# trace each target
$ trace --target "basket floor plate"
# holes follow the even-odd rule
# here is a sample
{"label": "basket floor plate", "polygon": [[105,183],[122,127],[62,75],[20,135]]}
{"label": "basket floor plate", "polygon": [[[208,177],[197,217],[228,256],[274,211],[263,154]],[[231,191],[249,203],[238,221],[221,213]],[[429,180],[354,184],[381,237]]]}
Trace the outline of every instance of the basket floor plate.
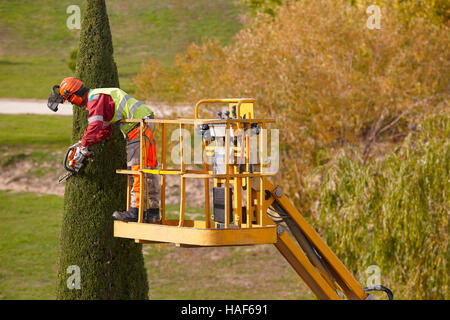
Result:
{"label": "basket floor plate", "polygon": [[270,226],[246,228],[212,229],[202,228],[182,227],[167,225],[139,223],[116,221],[114,223],[114,236],[131,239],[171,243],[199,246],[222,246],[239,245],[272,244],[277,241],[276,226]]}

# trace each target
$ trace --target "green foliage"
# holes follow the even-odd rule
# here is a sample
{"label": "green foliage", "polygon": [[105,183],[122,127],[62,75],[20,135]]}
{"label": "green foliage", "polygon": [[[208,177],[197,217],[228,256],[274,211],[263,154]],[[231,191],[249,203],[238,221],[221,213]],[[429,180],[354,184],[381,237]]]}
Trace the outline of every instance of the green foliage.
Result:
{"label": "green foliage", "polygon": [[[424,18],[434,23],[439,24],[448,22],[450,15],[450,2],[446,0],[346,0],[350,5],[362,8],[366,8],[371,5],[375,4],[380,6],[380,7],[398,11],[401,15],[403,19],[407,24],[416,18]],[[289,1],[300,1],[298,0],[241,0],[243,4],[250,8],[254,13],[265,13],[274,16],[278,6]]]}
{"label": "green foliage", "polygon": [[286,0],[242,0],[242,3],[250,8],[253,12],[257,13],[258,12],[262,12],[270,15],[273,16],[275,15],[275,11],[278,6],[284,2],[286,2]]}
{"label": "green foliage", "polygon": [[70,52],[70,54],[68,62],[67,61],[69,69],[73,72],[75,72],[76,66],[77,56],[78,52],[78,48],[76,48]]}
{"label": "green foliage", "polygon": [[376,4],[388,10],[396,10],[400,15],[403,21],[408,24],[413,22],[417,19],[424,19],[436,24],[447,23],[450,17],[450,2],[446,0],[379,0],[375,1],[369,0],[359,0],[354,2],[367,7],[372,4]]}
{"label": "green foliage", "polygon": [[[123,210],[126,203],[126,178],[115,173],[115,169],[126,168],[124,141],[117,124],[113,130],[113,134],[107,141],[96,146],[96,159],[83,172],[67,181],[65,192],[57,291],[57,299],[146,299],[148,295],[148,284],[142,256],[142,246],[131,240],[113,238],[113,222],[112,213],[116,210]],[[117,70],[113,57],[113,49],[108,17],[104,0],[88,0],[82,23],[76,69],[78,77],[83,80],[86,86],[91,88],[119,86]],[[80,140],[87,125],[87,111],[82,108],[74,107],[72,139],[75,142]],[[66,269],[72,265],[79,265],[82,275],[81,290],[68,290]]]}
{"label": "green foliage", "polygon": [[326,167],[324,181],[321,188],[320,197],[319,222],[327,241],[343,261],[355,274],[364,270],[370,265],[377,265],[381,268],[382,283],[392,288],[397,298],[404,299],[449,299],[448,286],[449,279],[448,268],[448,215],[450,211],[450,130],[450,113],[442,112],[434,116],[429,117],[414,131],[410,133],[397,152],[382,160],[372,161],[366,165],[359,159],[343,154],[333,164]]}
{"label": "green foliage", "polygon": [[88,0],[82,22],[82,29],[80,35],[80,40],[78,49],[76,74],[81,79],[82,79],[87,87],[92,88],[98,87],[119,86],[117,68],[113,58],[113,50],[112,39],[106,7],[104,1]]}

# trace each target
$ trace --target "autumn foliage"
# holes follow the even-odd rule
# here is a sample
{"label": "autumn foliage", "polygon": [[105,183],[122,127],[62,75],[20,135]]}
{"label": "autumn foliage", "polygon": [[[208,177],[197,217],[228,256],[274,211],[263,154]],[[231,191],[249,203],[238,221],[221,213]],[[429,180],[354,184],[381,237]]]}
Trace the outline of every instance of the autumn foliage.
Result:
{"label": "autumn foliage", "polygon": [[348,1],[294,1],[279,7],[275,16],[260,14],[247,25],[227,47],[221,47],[217,41],[211,40],[199,45],[190,45],[184,54],[177,56],[173,68],[168,70],[152,59],[145,63],[135,80],[138,96],[142,99],[193,102],[204,97],[234,97],[241,96],[257,98],[257,112],[275,118],[285,129],[281,131],[283,180],[293,196],[303,183],[303,177],[312,167],[326,162],[336,148],[354,144],[364,153],[371,155],[371,141],[384,136],[391,140],[402,139],[408,130],[408,124],[414,122],[419,114],[427,113],[445,103],[449,86],[449,31],[447,26],[434,24],[420,17],[406,24],[401,11],[382,6],[381,30],[370,30],[366,27],[367,15],[364,7],[350,5]]}
{"label": "autumn foliage", "polygon": [[[257,114],[275,118],[280,129],[280,179],[285,190],[306,215],[316,220],[318,214],[337,214],[321,221],[342,222],[335,203],[330,200],[330,192],[319,191],[327,176],[318,173],[317,168],[323,166],[335,170],[336,153],[344,152],[363,168],[375,160],[388,159],[402,141],[422,124],[423,119],[435,113],[448,119],[449,111],[450,32],[441,1],[432,1],[434,6],[417,8],[416,1],[387,1],[374,1],[381,6],[381,29],[368,29],[366,22],[369,16],[366,12],[368,3],[363,1],[329,0],[302,1],[288,1],[276,8],[273,15],[259,13],[239,32],[228,46],[222,48],[218,41],[209,40],[200,45],[191,44],[183,54],[177,56],[173,68],[165,68],[155,60],[146,61],[135,80],[137,94],[141,99],[192,102],[203,98],[224,97],[253,97],[257,99]],[[412,268],[430,267],[434,260],[421,264],[414,260],[414,249],[400,259]],[[339,180],[341,188],[359,182],[340,175]],[[432,297],[413,290],[409,293],[403,286],[404,297]],[[352,237],[351,232],[369,232],[366,227],[345,230],[348,242]],[[424,287],[430,273],[413,273]],[[373,248],[380,258],[383,244],[379,241]],[[326,230],[327,238],[335,241],[338,236]],[[435,293],[434,297],[444,297],[441,286]],[[362,254],[361,247],[346,248],[355,250],[355,254]],[[376,173],[383,165],[376,165],[370,172]],[[398,208],[394,204],[389,214],[393,216]],[[395,157],[398,168],[402,167],[399,155]],[[376,223],[390,218],[386,213]],[[357,260],[349,257],[345,260],[351,264]],[[357,179],[356,170],[348,175]],[[425,152],[431,152],[423,140]],[[384,212],[374,208],[373,214]],[[364,177],[375,183],[368,174]],[[445,215],[445,208],[437,216]],[[386,191],[395,186],[386,185]],[[406,242],[409,237],[404,229]],[[394,274],[402,273],[396,268]],[[433,192],[426,196],[433,198]]]}

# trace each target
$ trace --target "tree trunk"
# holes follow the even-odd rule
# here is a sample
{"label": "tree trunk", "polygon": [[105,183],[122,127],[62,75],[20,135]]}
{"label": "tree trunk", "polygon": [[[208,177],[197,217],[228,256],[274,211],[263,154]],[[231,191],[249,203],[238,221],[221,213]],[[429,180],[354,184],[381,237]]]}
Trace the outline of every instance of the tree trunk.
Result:
{"label": "tree trunk", "polygon": [[[94,146],[96,154],[94,161],[87,166],[81,174],[71,177],[66,183],[63,220],[61,234],[61,242],[57,287],[57,299],[148,299],[148,285],[142,252],[142,246],[133,241],[113,237],[113,222],[112,213],[116,210],[124,210],[126,206],[126,176],[115,174],[117,168],[126,168],[125,143],[117,124],[113,127],[113,134],[107,141]],[[119,87],[117,69],[113,57],[113,48],[105,0],[87,0],[83,15],[76,69],[77,76],[90,88],[109,87]],[[87,110],[74,105],[72,141],[80,141],[87,126]],[[78,269],[80,288],[71,288],[70,284],[77,284]]]}

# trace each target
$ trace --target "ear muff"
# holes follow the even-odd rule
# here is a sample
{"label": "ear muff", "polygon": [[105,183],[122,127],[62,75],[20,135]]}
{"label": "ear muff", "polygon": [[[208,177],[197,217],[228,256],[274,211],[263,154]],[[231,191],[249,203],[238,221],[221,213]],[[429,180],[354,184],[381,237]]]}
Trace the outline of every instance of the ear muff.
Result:
{"label": "ear muff", "polygon": [[72,103],[77,105],[81,105],[83,101],[83,98],[74,94],[70,96],[68,100]]}
{"label": "ear muff", "polygon": [[68,97],[68,100],[72,103],[77,105],[81,105],[83,102],[83,97],[86,92],[87,90],[88,92],[88,88],[87,88],[82,85],[78,90]]}

